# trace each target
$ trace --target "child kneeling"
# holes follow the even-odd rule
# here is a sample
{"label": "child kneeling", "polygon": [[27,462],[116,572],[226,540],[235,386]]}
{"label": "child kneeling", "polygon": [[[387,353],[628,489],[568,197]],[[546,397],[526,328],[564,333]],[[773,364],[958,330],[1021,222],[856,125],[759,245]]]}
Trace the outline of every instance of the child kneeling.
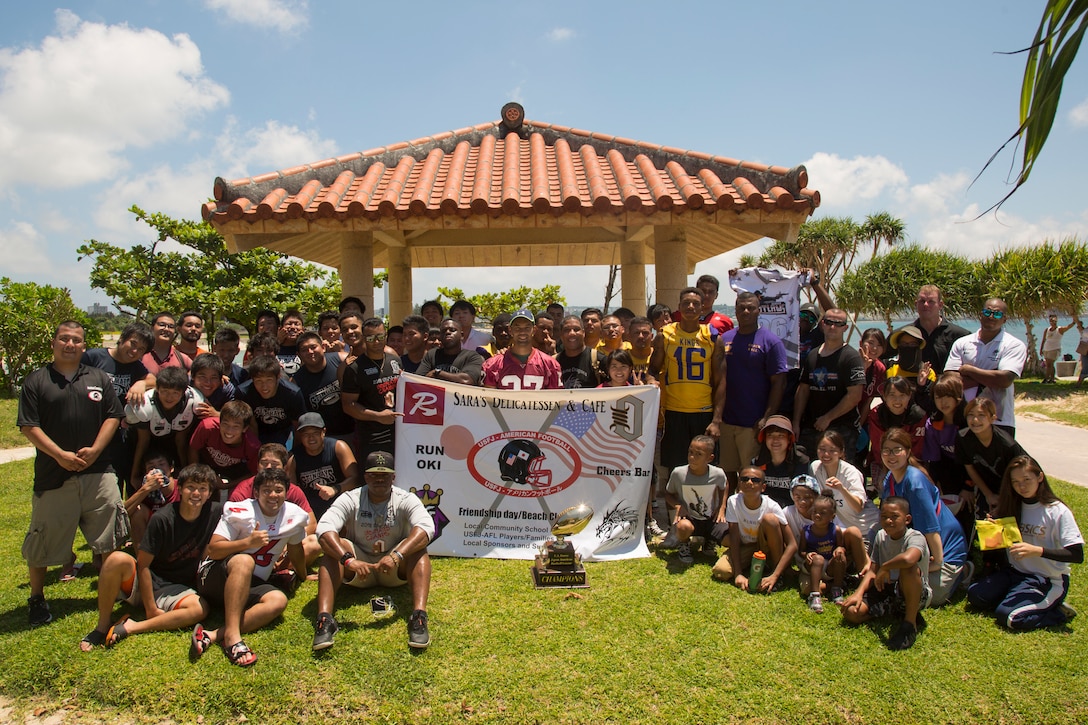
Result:
{"label": "child kneeling", "polygon": [[919,630],[926,625],[919,611],[927,605],[932,594],[928,574],[923,571],[921,562],[929,563],[929,550],[924,535],[910,527],[911,519],[909,502],[902,497],[890,496],[883,500],[880,510],[881,530],[877,532],[871,554],[871,564],[856,591],[840,605],[844,619],[853,624],[859,624],[874,618],[892,614],[902,615],[903,620],[888,640],[888,648],[894,650],[906,650],[914,644]]}

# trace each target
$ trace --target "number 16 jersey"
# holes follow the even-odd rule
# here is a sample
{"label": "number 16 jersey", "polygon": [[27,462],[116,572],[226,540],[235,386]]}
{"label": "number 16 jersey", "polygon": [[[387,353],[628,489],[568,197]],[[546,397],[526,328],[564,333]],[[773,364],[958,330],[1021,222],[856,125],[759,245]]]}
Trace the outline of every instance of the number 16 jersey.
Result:
{"label": "number 16 jersey", "polygon": [[713,411],[712,360],[715,342],[707,325],[701,323],[697,331],[687,332],[680,328],[680,323],[672,323],[663,327],[660,333],[664,338],[665,363],[664,368],[664,410],[689,413]]}

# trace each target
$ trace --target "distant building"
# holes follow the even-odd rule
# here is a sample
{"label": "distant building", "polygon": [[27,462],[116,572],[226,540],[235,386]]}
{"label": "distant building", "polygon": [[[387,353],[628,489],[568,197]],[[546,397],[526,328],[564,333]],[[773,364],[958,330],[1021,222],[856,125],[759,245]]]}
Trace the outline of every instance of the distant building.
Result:
{"label": "distant building", "polygon": [[110,310],[107,306],[95,303],[86,308],[86,313],[92,317],[99,316],[106,316],[111,314]]}

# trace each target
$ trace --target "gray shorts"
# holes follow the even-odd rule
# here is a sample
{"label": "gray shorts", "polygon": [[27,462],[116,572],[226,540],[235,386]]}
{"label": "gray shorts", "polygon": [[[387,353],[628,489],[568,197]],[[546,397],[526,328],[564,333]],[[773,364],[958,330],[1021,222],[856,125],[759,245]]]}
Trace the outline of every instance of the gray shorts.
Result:
{"label": "gray shorts", "polygon": [[964,564],[952,564],[946,561],[940,570],[929,573],[929,582],[932,593],[928,606],[933,607],[939,607],[946,603],[953,593],[964,568]]}
{"label": "gray shorts", "polygon": [[[157,607],[163,611],[168,612],[178,608],[183,600],[191,596],[199,596],[194,589],[185,585],[168,582],[150,571],[154,598]],[[139,579],[136,575],[135,560],[133,564],[131,578],[127,578],[123,581],[117,596],[117,601],[124,601],[136,607],[142,607],[142,601],[139,589]]]}
{"label": "gray shorts", "polygon": [[92,551],[97,554],[108,554],[122,546],[129,534],[129,520],[120,496],[116,475],[112,473],[74,474],[60,488],[33,494],[30,526],[22,547],[22,555],[30,567],[60,566],[70,562],[77,527],[81,530]]}
{"label": "gray shorts", "polygon": [[[389,573],[372,573],[365,577],[354,576],[349,580],[345,578],[343,584],[357,588],[368,588],[376,586],[391,587],[402,586],[407,583],[407,579],[401,579],[399,575],[399,566]],[[344,548],[350,550],[356,557],[369,564],[375,564],[388,554],[369,554],[359,551],[353,542],[343,537],[341,541]]]}

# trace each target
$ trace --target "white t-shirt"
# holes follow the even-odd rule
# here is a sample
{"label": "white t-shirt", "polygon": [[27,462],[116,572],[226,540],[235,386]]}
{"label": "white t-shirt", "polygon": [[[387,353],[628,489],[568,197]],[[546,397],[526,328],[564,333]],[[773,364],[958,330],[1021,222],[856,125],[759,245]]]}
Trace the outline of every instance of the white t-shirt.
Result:
{"label": "white t-shirt", "polygon": [[755,267],[729,271],[729,285],[735,292],[753,292],[761,295],[759,325],[768,329],[783,341],[786,351],[789,368],[799,368],[801,364],[799,349],[799,335],[800,289],[810,284],[809,274],[795,271],[784,271]]}
{"label": "white t-shirt", "polygon": [[[1020,533],[1026,543],[1051,549],[1064,548],[1071,545],[1084,543],[1082,535],[1069,508],[1062,502],[1053,502],[1049,504],[1023,504],[1021,510]],[[1049,579],[1060,581],[1062,577],[1070,573],[1070,564],[1037,557],[1014,559],[1010,557],[1013,567],[1024,573],[1040,575]]]}
{"label": "white t-shirt", "polygon": [[744,503],[742,493],[737,493],[728,498],[726,513],[726,521],[731,525],[738,525],[742,543],[757,543],[761,518],[768,513],[774,514],[781,524],[789,524],[780,505],[766,495],[762,495],[759,508],[755,510],[749,509]]}
{"label": "white t-shirt", "polygon": [[265,516],[255,498],[242,501],[224,503],[222,517],[214,533],[231,541],[237,541],[248,537],[258,526],[269,533],[269,542],[261,547],[251,547],[239,553],[252,555],[255,561],[254,577],[267,580],[278,557],[287,545],[300,543],[306,537],[306,527],[309,522],[309,514],[295,504],[285,501],[274,517]]}
{"label": "white t-shirt", "polygon": [[879,511],[867,497],[864,486],[864,476],[856,467],[844,460],[840,460],[836,477],[849,492],[863,501],[862,511],[856,511],[846,500],[841,489],[831,489],[826,483],[828,476],[821,460],[816,460],[811,463],[811,471],[825,493],[831,494],[835,499],[837,508],[836,523],[841,527],[857,527],[863,536],[867,537],[869,531],[879,522]]}
{"label": "white t-shirt", "polygon": [[674,469],[667,483],[666,490],[682,500],[690,518],[702,520],[712,520],[717,512],[714,507],[716,490],[724,494],[727,484],[727,480],[724,470],[711,464],[702,476],[697,476],[689,471],[689,466],[684,465]]}
{"label": "white t-shirt", "polygon": [[[1020,376],[1027,357],[1027,349],[1024,343],[1008,334],[1002,329],[989,343],[982,343],[978,332],[959,338],[953,343],[945,369],[947,371],[959,370],[963,364],[968,364],[984,370],[999,370],[1013,372],[1016,378]],[[995,404],[997,412],[996,425],[1015,426],[1014,411],[1014,385],[1010,384],[1007,388],[1003,389],[971,387],[964,390],[964,401],[969,401],[980,395],[990,398]]]}

